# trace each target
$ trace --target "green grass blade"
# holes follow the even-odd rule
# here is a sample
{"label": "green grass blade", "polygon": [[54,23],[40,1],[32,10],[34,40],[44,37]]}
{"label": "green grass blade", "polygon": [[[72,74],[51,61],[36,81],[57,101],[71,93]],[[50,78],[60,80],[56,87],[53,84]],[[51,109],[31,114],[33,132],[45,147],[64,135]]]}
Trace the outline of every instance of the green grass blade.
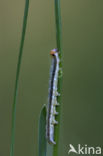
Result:
{"label": "green grass blade", "polygon": [[23,48],[25,36],[27,22],[28,12],[29,4],[29,0],[26,0],[25,4],[25,8],[23,21],[23,25],[21,39],[19,54],[17,68],[16,74],[16,78],[14,92],[13,109],[12,107],[12,123],[11,138],[11,143],[10,152],[10,156],[14,156],[14,150],[15,136],[15,132],[16,118],[16,105],[17,101],[18,89],[19,80],[20,70],[22,58]]}
{"label": "green grass blade", "polygon": [[60,92],[60,96],[57,99],[57,100],[60,105],[58,108],[57,106],[57,112],[59,112],[59,115],[56,116],[56,120],[57,122],[58,120],[59,124],[56,125],[55,128],[54,140],[56,141],[56,145],[50,145],[47,143],[45,134],[46,130],[45,131],[46,123],[46,113],[44,112],[44,120],[43,117],[43,111],[45,111],[47,110],[43,110],[45,107],[42,109],[40,120],[39,131],[39,156],[46,156],[46,154],[48,154],[47,156],[58,156],[59,139],[60,124],[60,119],[61,104],[61,100],[62,84],[62,48],[61,44],[62,40],[61,31],[61,22],[60,5],[60,0],[55,0],[55,12],[56,28],[56,35],[57,49],[59,50],[60,66],[60,70],[58,79],[58,83],[57,90],[59,94]]}
{"label": "green grass blade", "polygon": [[46,150],[47,145],[46,136],[46,106],[44,105],[42,109],[40,114],[39,125],[39,156],[46,156],[46,152],[47,148]]}
{"label": "green grass blade", "polygon": [[57,47],[60,52],[60,58],[62,54],[62,36],[61,29],[62,31],[61,17],[61,13],[60,4],[60,0],[54,0],[55,4],[54,2],[55,6],[55,16],[56,30],[56,37]]}
{"label": "green grass blade", "polygon": [[58,80],[58,85],[57,90],[59,94],[60,92],[60,95],[57,99],[57,100],[60,105],[58,108],[57,106],[57,112],[59,112],[59,114],[57,117],[56,115],[56,120],[57,122],[58,120],[59,124],[56,125],[55,128],[54,140],[56,141],[56,145],[53,146],[53,156],[58,156],[59,139],[60,125],[60,116],[61,114],[60,115],[61,110],[61,102],[62,86],[62,40],[61,25],[61,17],[60,4],[60,0],[54,0],[55,2],[55,13],[56,29],[56,33],[57,49],[58,49],[60,53],[59,52],[60,64],[60,70]]}

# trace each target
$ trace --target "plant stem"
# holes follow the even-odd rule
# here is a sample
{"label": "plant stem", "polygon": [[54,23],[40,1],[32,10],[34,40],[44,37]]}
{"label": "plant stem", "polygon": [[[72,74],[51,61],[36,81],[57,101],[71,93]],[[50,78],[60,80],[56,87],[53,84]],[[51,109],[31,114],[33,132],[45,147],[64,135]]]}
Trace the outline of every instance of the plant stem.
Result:
{"label": "plant stem", "polygon": [[62,43],[61,45],[62,37],[61,33],[62,35],[61,30],[61,25],[62,27],[61,22],[61,17],[60,4],[60,0],[54,0],[55,2],[55,15],[56,29],[56,35],[57,47],[59,51],[60,49],[60,58],[62,53],[61,50],[62,46],[61,48]]}
{"label": "plant stem", "polygon": [[61,75],[62,69],[62,45],[61,41],[62,42],[61,27],[61,17],[60,4],[60,0],[54,0],[55,2],[55,12],[56,28],[56,35],[57,49],[59,50],[60,66],[60,71],[58,81],[58,93],[60,93],[60,95],[57,99],[58,103],[60,104],[58,108],[57,106],[57,112],[59,112],[59,115],[56,116],[56,120],[57,122],[58,120],[59,124],[58,123],[55,127],[55,132],[54,136],[56,143],[57,144],[53,146],[53,156],[58,156],[58,150],[59,142],[59,138],[60,122],[60,118],[61,104],[61,98],[62,82],[62,73]]}
{"label": "plant stem", "polygon": [[15,138],[15,134],[16,118],[16,107],[17,101],[18,91],[19,81],[20,71],[22,58],[23,48],[24,44],[25,36],[27,21],[28,12],[29,4],[29,0],[26,0],[25,5],[24,16],[23,21],[23,25],[21,38],[20,47],[19,53],[17,66],[16,77],[15,83],[14,94],[13,104],[12,113],[12,122],[11,137],[11,143],[10,156],[14,156],[14,148]]}

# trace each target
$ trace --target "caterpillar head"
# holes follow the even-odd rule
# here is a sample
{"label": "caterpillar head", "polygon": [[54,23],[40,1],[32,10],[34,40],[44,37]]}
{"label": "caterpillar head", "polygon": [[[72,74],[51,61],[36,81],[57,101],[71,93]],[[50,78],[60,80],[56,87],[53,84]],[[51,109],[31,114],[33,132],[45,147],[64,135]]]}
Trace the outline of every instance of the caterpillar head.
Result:
{"label": "caterpillar head", "polygon": [[54,56],[59,52],[58,49],[54,49],[50,51],[50,55],[53,56]]}

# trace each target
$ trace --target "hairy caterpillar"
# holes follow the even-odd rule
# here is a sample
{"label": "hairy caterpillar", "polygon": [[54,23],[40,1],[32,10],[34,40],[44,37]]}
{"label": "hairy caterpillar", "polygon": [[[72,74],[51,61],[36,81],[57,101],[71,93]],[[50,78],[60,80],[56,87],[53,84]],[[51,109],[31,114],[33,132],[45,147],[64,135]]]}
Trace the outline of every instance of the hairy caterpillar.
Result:
{"label": "hairy caterpillar", "polygon": [[57,96],[59,96],[59,93],[57,91],[58,79],[60,67],[59,69],[59,61],[60,63],[59,56],[59,51],[56,49],[52,49],[54,50],[51,50],[50,54],[52,57],[52,63],[51,67],[50,80],[49,96],[48,100],[47,111],[46,126],[46,137],[48,142],[52,144],[56,144],[56,142],[54,140],[54,132],[55,124],[58,124],[58,121],[55,120],[55,116],[58,115],[58,112],[56,112],[56,106],[60,105],[59,104],[57,101]]}

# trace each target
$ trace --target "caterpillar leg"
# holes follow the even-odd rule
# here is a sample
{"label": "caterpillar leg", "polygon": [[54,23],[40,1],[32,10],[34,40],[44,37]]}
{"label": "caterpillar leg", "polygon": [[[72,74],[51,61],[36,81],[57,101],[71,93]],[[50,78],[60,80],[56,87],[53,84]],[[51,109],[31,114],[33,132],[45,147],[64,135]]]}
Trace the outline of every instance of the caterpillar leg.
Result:
{"label": "caterpillar leg", "polygon": [[60,96],[60,93],[56,92],[56,96]]}

